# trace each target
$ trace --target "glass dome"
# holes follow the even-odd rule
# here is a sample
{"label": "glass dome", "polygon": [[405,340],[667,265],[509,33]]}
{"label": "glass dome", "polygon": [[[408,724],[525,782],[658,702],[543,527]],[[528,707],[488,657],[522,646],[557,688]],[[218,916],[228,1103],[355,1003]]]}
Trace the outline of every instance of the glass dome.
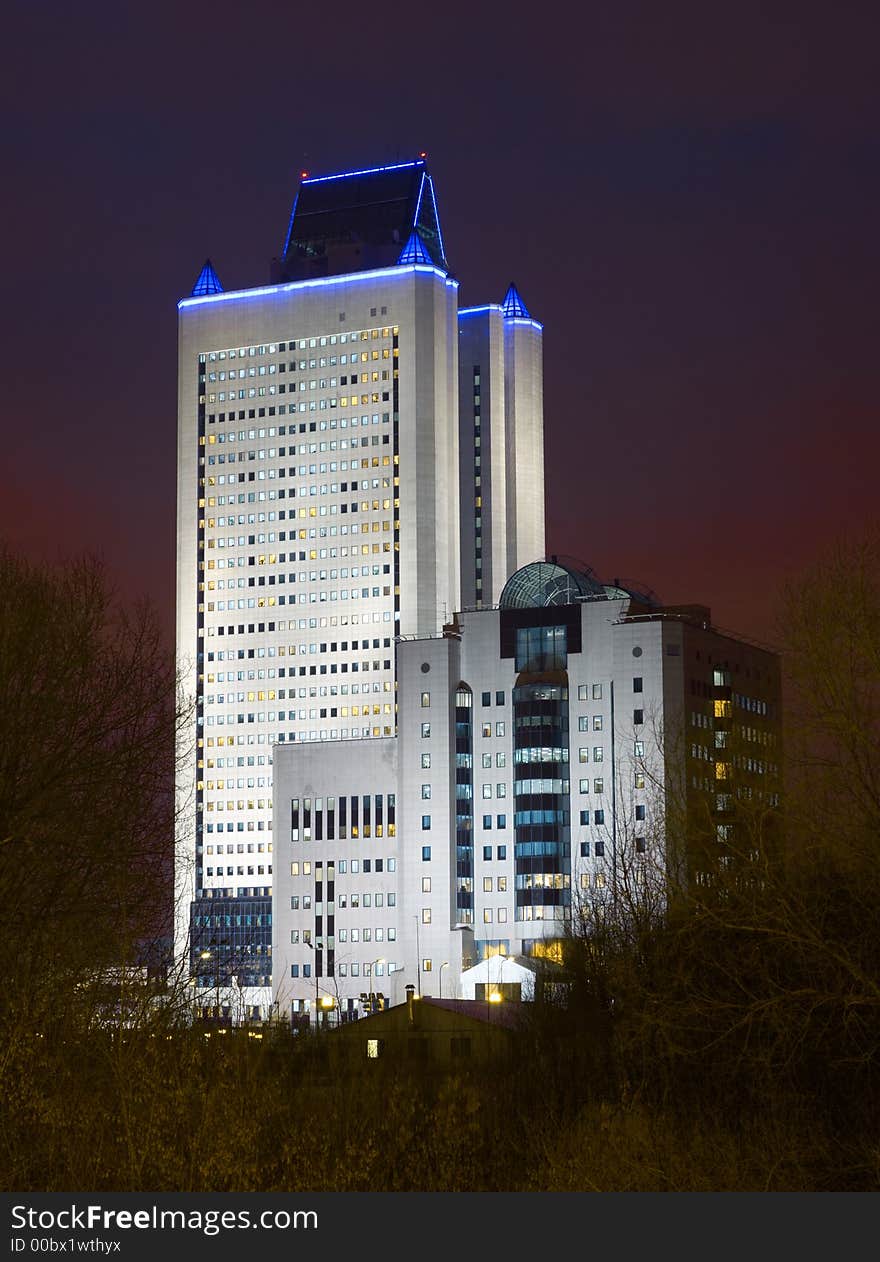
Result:
{"label": "glass dome", "polygon": [[522,567],[512,575],[503,588],[499,602],[501,609],[528,608],[572,604],[589,597],[604,597],[606,592],[604,587],[587,567],[577,568],[560,562],[555,558],[548,561],[537,561]]}

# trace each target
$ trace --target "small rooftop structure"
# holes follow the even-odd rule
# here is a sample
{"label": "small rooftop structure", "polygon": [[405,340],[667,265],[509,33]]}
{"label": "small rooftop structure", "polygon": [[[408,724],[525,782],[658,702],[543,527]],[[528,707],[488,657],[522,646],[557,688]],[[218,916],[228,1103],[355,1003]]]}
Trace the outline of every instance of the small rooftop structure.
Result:
{"label": "small rooftop structure", "polygon": [[344,274],[409,263],[430,265],[448,272],[433,184],[423,156],[413,161],[313,178],[304,173],[295,200],[280,260],[277,265],[277,281],[294,281],[313,277]]}
{"label": "small rooftop structure", "polygon": [[205,263],[194,285],[190,297],[203,297],[223,293],[223,287],[209,257]]}

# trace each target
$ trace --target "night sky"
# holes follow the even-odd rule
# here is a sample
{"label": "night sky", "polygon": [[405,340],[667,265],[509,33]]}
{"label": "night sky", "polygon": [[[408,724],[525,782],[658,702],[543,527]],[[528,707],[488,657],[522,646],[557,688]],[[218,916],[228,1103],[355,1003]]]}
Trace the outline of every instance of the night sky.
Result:
{"label": "night sky", "polygon": [[548,551],[578,556],[601,575],[652,587],[667,603],[707,602],[718,625],[773,641],[779,583],[811,564],[832,539],[862,533],[876,515],[880,194],[880,20],[871,4],[695,3],[357,5],[105,3],[11,0],[3,26],[4,404],[0,536],[35,559],[95,550],[104,556],[125,597],[150,596],[171,633],[174,596],[177,299],[188,294],[208,254],[227,290],[267,282],[270,258],[280,250],[301,168],[315,175],[429,155],[446,247],[464,305],[500,300],[513,279],[534,316],[544,322]]}

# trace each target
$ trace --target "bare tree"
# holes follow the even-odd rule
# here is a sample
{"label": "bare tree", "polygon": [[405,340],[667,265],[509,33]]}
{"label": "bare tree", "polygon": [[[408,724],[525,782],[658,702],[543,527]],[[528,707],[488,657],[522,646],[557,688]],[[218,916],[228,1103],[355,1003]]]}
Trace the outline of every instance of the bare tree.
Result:
{"label": "bare tree", "polygon": [[89,994],[89,978],[102,978],[105,991],[108,967],[129,978],[139,941],[161,938],[169,929],[176,693],[173,657],[164,644],[156,617],[145,604],[128,611],[116,599],[99,562],[80,559],[60,569],[34,565],[4,552],[0,553],[0,917],[8,953],[2,994],[8,1030],[31,1031],[61,1017],[70,1022]]}

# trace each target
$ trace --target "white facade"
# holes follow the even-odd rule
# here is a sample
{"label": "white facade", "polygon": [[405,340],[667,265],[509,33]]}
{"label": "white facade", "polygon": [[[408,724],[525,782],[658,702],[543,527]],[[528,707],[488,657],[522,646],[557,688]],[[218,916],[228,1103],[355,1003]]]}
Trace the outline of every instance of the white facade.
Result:
{"label": "white facade", "polygon": [[519,567],[545,555],[542,350],[542,327],[528,316],[516,316],[502,305],[492,305],[462,309],[459,313],[460,470],[462,607],[467,608],[496,605],[507,578]]}
{"label": "white facade", "polygon": [[[461,972],[486,957],[537,954],[564,936],[573,904],[606,887],[616,863],[635,855],[646,864],[662,864],[662,808],[666,777],[665,728],[682,720],[684,692],[681,622],[658,617],[630,621],[630,596],[620,593],[561,608],[480,610],[462,614],[446,636],[402,641],[398,646],[398,737],[354,747],[331,743],[317,750],[289,745],[276,750],[275,838],[276,894],[273,903],[274,994],[283,1012],[310,1011],[315,997],[314,950],[303,943],[305,934],[322,949],[319,993],[331,992],[343,1012],[357,1006],[359,994],[376,988],[398,1003],[408,983],[427,995],[461,996]],[[321,841],[291,828],[291,803],[322,800],[324,813],[328,795],[394,794],[395,832],[373,835],[329,839],[324,821]],[[559,776],[549,776],[550,752],[531,743],[530,728],[542,706],[515,689],[563,688],[558,708],[565,734],[552,756]],[[524,649],[517,632],[565,627],[566,667],[547,673],[516,657]],[[335,899],[321,888],[321,920],[316,922],[315,863],[335,863]],[[526,822],[539,800],[560,813],[554,823],[532,829]],[[385,986],[364,980],[384,956]],[[547,839],[545,856],[531,837],[538,831]],[[470,854],[460,844],[469,834]]]}
{"label": "white facade", "polygon": [[[269,903],[276,874],[273,832],[273,752],[292,744],[329,750],[331,743],[344,743],[343,764],[374,757],[366,745],[382,746],[396,731],[396,644],[401,636],[435,636],[463,603],[459,437],[459,320],[457,283],[438,265],[411,263],[231,292],[208,292],[179,303],[177,649],[182,695],[194,708],[178,742],[176,878],[176,952],[190,957],[203,989],[219,991],[218,975],[247,978],[240,1007],[266,1012],[270,994]],[[493,485],[502,506],[492,584],[503,584],[510,528],[501,464]],[[543,543],[543,481],[523,511],[536,517],[521,529]],[[540,397],[531,372],[527,406],[531,440],[540,446]],[[466,528],[473,560],[473,514],[484,506],[471,504]],[[535,354],[540,354],[540,326],[531,321]],[[508,402],[498,424],[511,430]],[[492,514],[491,494],[483,493],[485,512]]]}

